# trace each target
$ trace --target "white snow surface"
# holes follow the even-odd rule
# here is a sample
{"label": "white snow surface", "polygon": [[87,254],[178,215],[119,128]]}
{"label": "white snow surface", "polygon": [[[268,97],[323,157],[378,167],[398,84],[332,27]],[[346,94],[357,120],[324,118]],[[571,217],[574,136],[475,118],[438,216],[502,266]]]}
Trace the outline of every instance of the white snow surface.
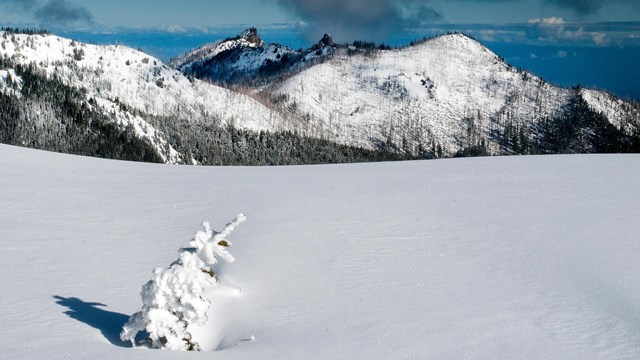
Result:
{"label": "white snow surface", "polygon": [[[0,348],[5,359],[365,359],[640,359],[640,243],[636,223],[640,216],[639,155],[599,155],[483,158],[328,166],[286,167],[192,167],[129,163],[64,155],[0,145],[0,289]],[[203,348],[217,352],[190,353],[129,348],[117,338],[123,324],[141,305],[139,293],[154,268],[166,266],[206,219],[217,229],[240,211],[247,213],[248,220],[233,233],[235,262],[215,269],[228,291],[214,298],[209,322],[197,335]]]}

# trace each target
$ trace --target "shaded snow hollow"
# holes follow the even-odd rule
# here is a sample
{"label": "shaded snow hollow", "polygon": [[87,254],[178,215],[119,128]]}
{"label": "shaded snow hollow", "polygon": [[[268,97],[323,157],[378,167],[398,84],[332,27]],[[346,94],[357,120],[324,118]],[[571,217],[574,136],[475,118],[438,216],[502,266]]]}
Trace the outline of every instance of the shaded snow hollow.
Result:
{"label": "shaded snow hollow", "polygon": [[[0,289],[0,346],[6,359],[94,358],[99,359],[296,359],[640,359],[640,241],[635,224],[640,216],[639,155],[603,155],[485,158],[331,166],[283,167],[183,167],[110,161],[55,154],[0,145],[0,242]],[[224,283],[242,288],[241,295],[216,298],[209,325],[198,335],[209,340],[204,346],[222,351],[196,354],[128,348],[116,337],[128,316],[141,308],[140,287],[150,278],[153,267],[166,267],[206,219],[217,229],[241,210],[250,219],[233,233],[235,262],[218,269]]]}

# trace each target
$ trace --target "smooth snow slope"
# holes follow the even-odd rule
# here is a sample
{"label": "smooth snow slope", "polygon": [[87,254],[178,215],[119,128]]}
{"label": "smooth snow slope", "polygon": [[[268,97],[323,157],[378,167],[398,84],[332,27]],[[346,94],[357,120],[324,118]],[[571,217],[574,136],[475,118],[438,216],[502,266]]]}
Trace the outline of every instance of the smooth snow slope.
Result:
{"label": "smooth snow slope", "polygon": [[[1,145],[0,150],[0,289],[0,347],[4,359],[212,359],[640,359],[640,237],[636,228],[640,212],[640,156],[560,156],[487,158],[334,166],[246,168],[185,167],[119,162],[47,153]],[[242,210],[249,219],[230,236],[237,261],[219,270],[224,279],[242,288],[240,297],[228,296],[216,300],[214,323],[198,335],[209,335],[202,345],[222,351],[197,354],[127,348],[116,339],[119,328],[142,305],[138,292],[156,266],[168,266],[205,219],[219,228]]]}

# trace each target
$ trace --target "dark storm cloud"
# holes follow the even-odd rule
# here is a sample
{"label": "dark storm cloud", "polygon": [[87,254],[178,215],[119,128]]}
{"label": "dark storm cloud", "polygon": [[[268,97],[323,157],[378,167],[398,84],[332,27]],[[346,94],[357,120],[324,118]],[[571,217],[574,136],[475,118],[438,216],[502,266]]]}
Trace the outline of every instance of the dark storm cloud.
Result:
{"label": "dark storm cloud", "polygon": [[[559,7],[571,9],[577,13],[583,15],[596,13],[603,5],[603,2],[600,0],[545,0],[546,3],[555,5]],[[616,2],[631,2],[629,1],[621,0]]]}
{"label": "dark storm cloud", "polygon": [[14,8],[25,10],[30,10],[34,8],[36,4],[36,0],[0,0],[0,5],[8,5]]}
{"label": "dark storm cloud", "polygon": [[597,13],[601,8],[609,6],[617,6],[623,4],[632,6],[636,9],[640,9],[640,1],[636,0],[611,0],[607,1],[595,0],[544,0],[545,3],[555,5],[559,7],[571,9],[577,13],[583,15]]}
{"label": "dark storm cloud", "polygon": [[[595,14],[603,7],[611,5],[616,6],[620,4],[629,4],[634,6],[640,10],[640,0],[611,0],[607,1],[597,0],[541,0],[542,3],[554,6],[560,8],[568,9],[573,11],[577,14],[582,15]],[[516,2],[520,0],[456,0],[459,1],[485,3],[497,3]]]}
{"label": "dark storm cloud", "polygon": [[426,23],[442,20],[442,14],[429,5],[429,0],[295,0],[276,0],[279,4],[304,20],[308,25],[308,31],[310,36],[317,36],[325,32],[332,33],[337,41],[347,41],[357,39],[380,39],[393,32],[401,31],[405,28]]}
{"label": "dark storm cloud", "polygon": [[39,21],[45,24],[64,24],[81,22],[89,24],[93,22],[93,16],[89,10],[84,7],[75,4],[66,0],[50,0],[41,7],[36,10],[34,14]]}

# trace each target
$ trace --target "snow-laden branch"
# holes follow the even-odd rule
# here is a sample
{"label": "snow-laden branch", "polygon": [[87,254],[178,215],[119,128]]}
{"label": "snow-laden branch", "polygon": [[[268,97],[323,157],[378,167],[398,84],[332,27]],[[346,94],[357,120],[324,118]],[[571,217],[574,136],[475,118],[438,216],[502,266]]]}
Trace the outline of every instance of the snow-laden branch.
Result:
{"label": "snow-laden branch", "polygon": [[124,326],[120,336],[123,341],[130,341],[135,347],[137,335],[141,332],[146,332],[149,338],[142,340],[151,347],[175,350],[200,350],[198,343],[192,337],[189,331],[189,325],[204,325],[207,320],[207,312],[212,302],[204,295],[218,284],[218,279],[211,267],[218,262],[218,258],[230,263],[236,260],[227,250],[231,243],[225,239],[239,224],[247,219],[243,214],[239,214],[231,223],[227,224],[221,232],[215,233],[208,222],[203,222],[203,230],[197,232],[189,244],[192,248],[182,249],[178,260],[166,269],[158,268],[154,270],[152,279],[143,286],[141,294],[143,303],[142,309],[131,316],[129,320]]}

